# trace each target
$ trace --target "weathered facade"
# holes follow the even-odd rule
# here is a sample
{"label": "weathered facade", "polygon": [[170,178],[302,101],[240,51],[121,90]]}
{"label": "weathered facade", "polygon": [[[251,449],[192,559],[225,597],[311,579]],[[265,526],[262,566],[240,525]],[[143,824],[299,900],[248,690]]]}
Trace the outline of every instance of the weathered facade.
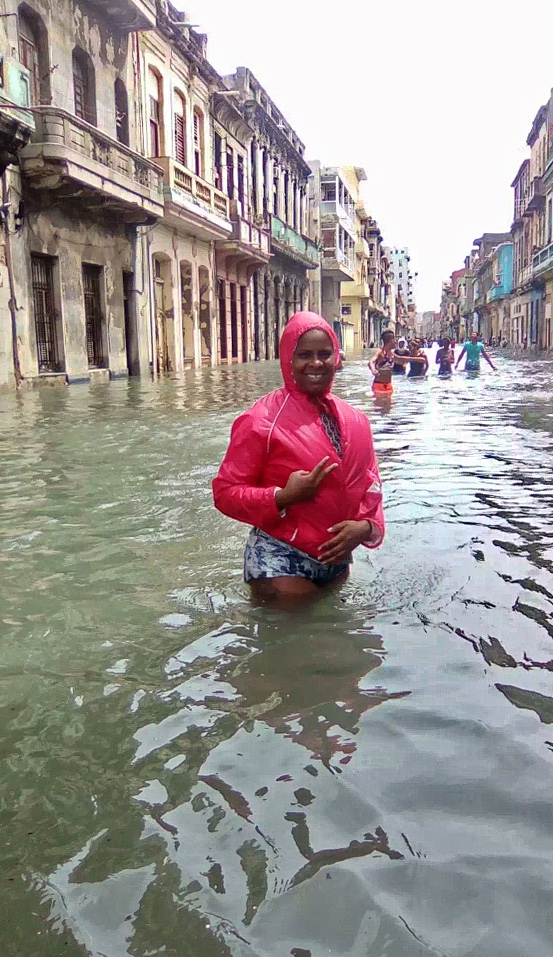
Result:
{"label": "weathered facade", "polygon": [[530,151],[530,158],[523,162],[512,185],[514,192],[514,220],[511,228],[514,245],[514,285],[511,309],[512,342],[526,348],[539,348],[542,344],[543,318],[543,299],[541,282],[534,283],[533,266],[534,255],[545,245],[546,231],[544,178],[548,155],[548,105],[539,108],[526,141]]}
{"label": "weathered facade", "polygon": [[381,232],[377,223],[367,210],[360,191],[360,184],[366,180],[365,171],[359,167],[323,167],[319,161],[312,161],[309,185],[309,211],[312,233],[322,251],[320,269],[313,273],[311,279],[313,299],[320,304],[320,312],[334,328],[344,350],[349,354],[358,354],[373,341],[379,341],[383,326],[395,321],[394,297],[390,295],[389,264],[385,254]]}
{"label": "weathered facade", "polygon": [[186,27],[183,16],[169,5],[168,12],[158,11],[157,28],[140,35],[139,99],[142,105],[142,129],[146,152],[163,172],[164,200],[163,217],[147,234],[145,255],[149,268],[150,286],[149,290],[151,341],[155,372],[179,372],[188,367],[215,363],[220,355],[215,303],[215,242],[227,240],[231,233],[228,196],[214,184],[214,148],[210,115],[212,95],[220,84],[219,77],[206,60],[204,39]]}
{"label": "weathered facade", "polygon": [[253,280],[261,266],[266,266],[270,259],[270,231],[258,221],[253,221],[251,202],[251,162],[253,155],[253,132],[231,94],[226,92],[215,93],[213,107],[214,129],[214,157],[216,181],[229,198],[232,233],[227,240],[216,244],[217,297],[219,332],[219,362],[247,361],[261,358],[262,346],[260,332],[263,323],[255,320]]}
{"label": "weathered facade", "polygon": [[[477,318],[475,327],[485,341],[497,338],[499,332],[503,335],[509,319],[509,298],[512,287],[512,246],[510,233],[486,233],[472,242],[476,253],[472,261],[474,310]],[[500,280],[498,263],[504,261],[503,254],[498,251],[505,246],[509,247],[507,258],[509,263],[508,273]],[[502,301],[507,297],[507,302]]]}
{"label": "weathered facade", "polygon": [[96,3],[94,7],[65,0],[55,8],[44,0],[7,7],[3,21],[5,49],[15,51],[29,72],[31,108],[36,127],[30,143],[21,150],[19,169],[11,168],[6,175],[6,188],[11,204],[2,264],[2,293],[9,293],[14,314],[15,362],[2,373],[2,381],[43,377],[71,381],[122,374],[147,368],[146,268],[140,254],[141,232],[163,213],[162,178],[156,166],[141,155],[138,110],[132,92],[138,56],[132,31],[151,27],[155,21],[154,5],[140,0],[120,0],[119,4]]}
{"label": "weathered facade", "polygon": [[531,147],[530,168],[538,178],[533,180],[533,193],[532,202],[535,209],[534,220],[536,225],[531,254],[531,278],[530,329],[526,340],[540,349],[550,350],[553,346],[553,148],[553,90],[548,102],[538,114],[540,129],[536,131],[536,122],[533,127],[528,141]]}
{"label": "weathered facade", "polygon": [[308,271],[317,268],[320,251],[308,235],[307,190],[309,167],[304,158],[304,145],[248,68],[240,67],[235,74],[223,78],[229,93],[235,93],[235,100],[252,132],[250,145],[249,222],[251,227],[270,234],[270,261],[255,272],[252,278],[252,350],[254,359],[278,358],[280,336],[285,324],[293,313],[310,305]]}
{"label": "weathered facade", "polygon": [[334,329],[344,350],[348,353],[355,351],[360,333],[360,323],[354,323],[350,307],[342,304],[342,283],[355,284],[359,276],[360,261],[356,258],[356,245],[358,238],[358,226],[356,210],[356,202],[359,197],[359,182],[367,178],[363,170],[354,171],[351,183],[344,168],[324,167],[317,161],[310,163],[309,197],[314,235],[322,250],[322,255],[319,274],[312,278],[318,285],[317,297],[320,301],[321,314]]}

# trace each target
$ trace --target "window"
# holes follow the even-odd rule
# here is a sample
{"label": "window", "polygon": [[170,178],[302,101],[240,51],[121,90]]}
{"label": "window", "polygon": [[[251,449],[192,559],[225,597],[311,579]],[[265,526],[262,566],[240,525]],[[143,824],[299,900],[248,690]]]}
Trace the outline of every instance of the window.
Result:
{"label": "window", "polygon": [[227,184],[227,194],[231,200],[235,198],[234,166],[234,153],[231,147],[227,146],[226,153]]}
{"label": "window", "polygon": [[54,259],[47,257],[31,255],[31,269],[35,330],[39,373],[63,371],[63,361],[60,357],[59,341],[54,296],[54,286],[53,273]]}
{"label": "window", "polygon": [[50,93],[50,75],[48,35],[43,21],[40,16],[25,3],[21,3],[18,9],[18,41],[20,62],[29,70],[30,76],[29,92],[31,105],[49,104],[51,100]]}
{"label": "window", "polygon": [[74,107],[76,116],[91,124],[96,126],[96,109],[95,76],[94,68],[91,59],[87,53],[80,48],[76,47],[73,52],[72,62],[73,72]]}
{"label": "window", "polygon": [[176,93],[175,97],[174,120],[174,125],[175,157],[178,162],[186,166],[186,105],[184,98],[181,94]]}
{"label": "window", "polygon": [[117,78],[114,85],[115,112],[116,116],[116,132],[117,140],[124,145],[129,146],[129,126],[128,97],[125,85],[121,79]]}
{"label": "window", "polygon": [[215,131],[214,140],[214,160],[215,182],[215,187],[221,191],[223,188],[222,165],[222,137]]}
{"label": "window", "polygon": [[154,69],[150,67],[148,73],[147,89],[148,97],[149,142],[149,156],[156,157],[162,155],[162,131],[161,127],[162,107],[162,96],[161,79]]}
{"label": "window", "polygon": [[40,104],[40,77],[38,53],[38,39],[35,32],[33,23],[28,15],[24,12],[20,12],[18,19],[19,45],[19,54],[20,62],[29,70],[31,79],[31,104]]}
{"label": "window", "polygon": [[197,106],[194,110],[194,171],[196,175],[204,178],[204,118],[202,113]]}
{"label": "window", "polygon": [[149,117],[150,139],[150,156],[157,157],[160,155],[160,118],[159,101],[150,95],[149,100]]}

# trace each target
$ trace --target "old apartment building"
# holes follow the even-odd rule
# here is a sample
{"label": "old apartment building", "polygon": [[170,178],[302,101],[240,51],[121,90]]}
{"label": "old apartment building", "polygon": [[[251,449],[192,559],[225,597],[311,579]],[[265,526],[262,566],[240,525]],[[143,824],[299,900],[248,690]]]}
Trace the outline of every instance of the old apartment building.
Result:
{"label": "old apartment building", "polygon": [[[206,57],[206,41],[167,0],[63,0],[55,8],[51,0],[3,0],[0,30],[0,170],[3,192],[0,215],[0,386],[25,381],[78,382],[142,373],[177,374],[191,367],[277,358],[281,332],[292,313],[304,307],[323,312],[349,350],[359,351],[386,318],[385,263],[378,226],[357,203],[361,169],[328,170],[320,177],[316,216],[310,215],[309,176],[304,145],[252,72],[241,66],[232,76],[220,77]],[[345,310],[340,295],[340,284],[350,284]]]}
{"label": "old apartment building", "polygon": [[319,250],[308,234],[307,186],[310,169],[304,158],[305,146],[249,69],[242,67],[233,75],[224,78],[230,98],[233,94],[252,132],[249,151],[249,211],[252,227],[270,233],[270,262],[254,273],[252,282],[253,358],[260,359],[278,357],[279,339],[285,324],[295,311],[310,306],[308,273],[319,265]]}
{"label": "old apartment building", "polygon": [[345,351],[357,355],[372,342],[379,342],[383,328],[396,328],[395,298],[389,272],[390,266],[383,243],[382,233],[376,221],[369,213],[360,192],[360,184],[366,180],[365,171],[359,167],[323,167],[319,161],[312,161],[309,189],[311,231],[322,250],[320,268],[312,274],[313,298],[320,303],[320,312],[334,328]]}
{"label": "old apartment building", "polygon": [[163,214],[162,176],[156,165],[141,154],[140,121],[133,92],[139,57],[134,30],[152,28],[156,18],[151,0],[121,0],[117,4],[97,2],[94,8],[64,0],[55,8],[45,0],[19,3],[7,4],[0,28],[2,55],[11,62],[17,59],[28,82],[28,99],[35,127],[30,142],[19,152],[19,166],[10,166],[5,178],[6,224],[0,268],[3,305],[12,309],[11,346],[15,360],[2,368],[0,381],[44,375],[67,377],[69,382],[94,375],[126,373],[128,368],[148,367],[147,339],[144,333],[144,304],[136,293],[148,282],[148,271],[140,254],[140,232]]}

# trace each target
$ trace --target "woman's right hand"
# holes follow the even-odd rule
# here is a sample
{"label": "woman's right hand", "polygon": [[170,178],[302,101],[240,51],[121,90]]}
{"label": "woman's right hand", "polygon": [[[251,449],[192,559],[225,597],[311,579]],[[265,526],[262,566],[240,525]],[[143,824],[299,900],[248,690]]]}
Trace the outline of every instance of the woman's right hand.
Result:
{"label": "woman's right hand", "polygon": [[338,462],[327,466],[329,456],[325,456],[318,465],[309,472],[302,470],[296,471],[291,474],[284,489],[278,489],[275,496],[275,501],[278,509],[282,510],[300,502],[312,499],[316,494],[321,483],[332,471],[338,467]]}

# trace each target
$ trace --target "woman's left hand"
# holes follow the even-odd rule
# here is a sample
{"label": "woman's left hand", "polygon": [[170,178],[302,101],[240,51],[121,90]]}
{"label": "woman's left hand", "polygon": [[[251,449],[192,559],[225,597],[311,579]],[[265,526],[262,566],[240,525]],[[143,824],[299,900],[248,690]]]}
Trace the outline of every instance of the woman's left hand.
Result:
{"label": "woman's left hand", "polygon": [[375,527],[371,522],[351,520],[339,523],[328,530],[334,536],[319,548],[319,561],[324,564],[337,564],[348,559],[352,551],[362,543],[369,541],[375,537]]}

